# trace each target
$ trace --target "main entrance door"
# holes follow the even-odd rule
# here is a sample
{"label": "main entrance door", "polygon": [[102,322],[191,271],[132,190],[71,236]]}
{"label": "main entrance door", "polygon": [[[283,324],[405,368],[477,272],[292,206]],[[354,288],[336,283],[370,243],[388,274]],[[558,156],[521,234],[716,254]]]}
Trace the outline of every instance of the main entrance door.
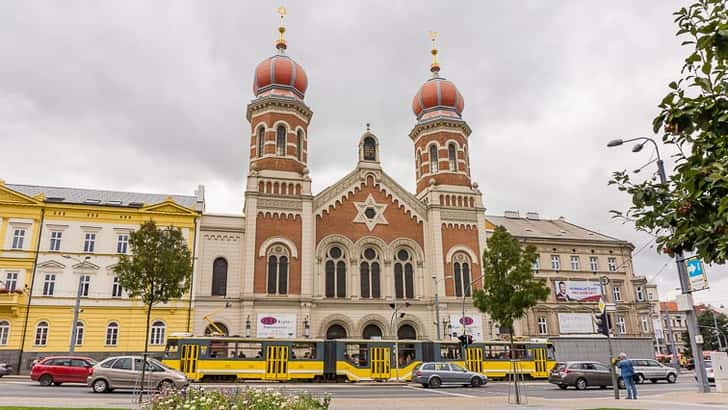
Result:
{"label": "main entrance door", "polygon": [[372,347],[370,350],[370,356],[371,360],[370,369],[372,379],[388,380],[391,376],[390,361],[390,347]]}
{"label": "main entrance door", "polygon": [[288,380],[289,376],[288,371],[288,346],[267,346],[266,351],[266,364],[265,379],[272,380]]}

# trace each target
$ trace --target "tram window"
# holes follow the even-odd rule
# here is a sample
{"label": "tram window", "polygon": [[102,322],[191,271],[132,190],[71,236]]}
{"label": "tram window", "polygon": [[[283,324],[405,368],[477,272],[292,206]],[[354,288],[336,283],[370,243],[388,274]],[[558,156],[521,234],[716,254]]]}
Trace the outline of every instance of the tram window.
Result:
{"label": "tram window", "polygon": [[546,349],[547,359],[550,360],[555,360],[555,351],[553,346],[549,345]]}
{"label": "tram window", "polygon": [[310,359],[312,360],[317,358],[316,345],[315,343],[294,343],[291,349],[291,359]]}
{"label": "tram window", "polygon": [[178,348],[178,340],[174,339],[168,339],[165,349],[164,356],[166,358],[172,358],[177,356]]}
{"label": "tram window", "polygon": [[508,359],[510,358],[509,355],[508,347],[503,345],[489,345],[484,347],[485,359],[489,360]]}
{"label": "tram window", "polygon": [[366,344],[350,343],[346,345],[344,356],[344,359],[351,364],[355,366],[362,367],[366,367],[369,365],[368,354],[368,349]]}
{"label": "tram window", "polygon": [[231,344],[233,350],[235,343],[231,342],[212,340],[209,347],[208,354],[208,358],[218,358],[223,359],[228,358],[228,354],[229,346],[227,345]]}
{"label": "tram window", "polygon": [[440,352],[440,357],[443,359],[458,359],[460,355],[460,350],[458,345],[441,344],[440,347],[441,351]]}
{"label": "tram window", "polygon": [[399,362],[400,366],[405,366],[410,363],[415,359],[415,348],[414,344],[399,344]]}
{"label": "tram window", "polygon": [[261,359],[263,355],[262,350],[262,343],[241,342],[237,342],[236,357],[239,359]]}

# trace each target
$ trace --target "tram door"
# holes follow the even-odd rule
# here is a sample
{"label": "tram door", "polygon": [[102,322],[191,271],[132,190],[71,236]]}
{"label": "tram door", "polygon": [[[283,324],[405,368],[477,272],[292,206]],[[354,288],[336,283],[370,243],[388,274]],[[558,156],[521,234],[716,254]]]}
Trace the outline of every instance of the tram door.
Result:
{"label": "tram door", "polygon": [[479,373],[483,373],[483,350],[479,347],[470,347],[466,349],[465,364],[468,370]]}
{"label": "tram door", "polygon": [[370,347],[370,370],[372,379],[383,379],[387,380],[391,377],[390,366],[390,347]]}
{"label": "tram door", "polygon": [[548,377],[547,360],[546,349],[542,348],[534,348],[532,351],[533,355],[534,365],[534,372],[533,377]]}
{"label": "tram door", "polygon": [[272,380],[288,380],[289,376],[288,371],[288,360],[289,350],[288,346],[267,346],[266,351],[266,362],[265,379]]}
{"label": "tram door", "polygon": [[185,374],[188,378],[193,379],[197,379],[197,365],[199,354],[199,345],[193,344],[186,344],[181,346],[180,355],[180,371]]}

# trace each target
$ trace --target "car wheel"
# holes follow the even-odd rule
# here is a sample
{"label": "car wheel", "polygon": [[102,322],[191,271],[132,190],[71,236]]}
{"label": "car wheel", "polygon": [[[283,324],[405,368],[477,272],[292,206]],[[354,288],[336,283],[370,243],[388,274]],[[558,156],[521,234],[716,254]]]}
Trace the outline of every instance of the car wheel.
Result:
{"label": "car wheel", "polygon": [[566,385],[558,385],[558,387],[562,390],[566,390],[568,386]]}
{"label": "car wheel", "polygon": [[92,386],[93,392],[98,393],[103,393],[109,390],[108,387],[108,383],[103,379],[98,379],[93,382]]}
{"label": "car wheel", "polygon": [[576,380],[575,385],[576,389],[579,390],[584,390],[586,389],[588,385],[586,380],[582,378],[580,378]]}
{"label": "car wheel", "polygon": [[635,374],[633,377],[634,382],[637,384],[643,384],[644,382],[644,376],[640,374]]}
{"label": "car wheel", "polygon": [[436,377],[432,377],[429,382],[429,386],[432,388],[437,388],[441,386],[441,382],[440,378]]}
{"label": "car wheel", "polygon": [[158,388],[158,389],[161,393],[165,393],[173,389],[174,385],[173,381],[168,380],[164,380],[159,383]]}
{"label": "car wheel", "polygon": [[677,377],[675,373],[669,373],[667,377],[667,382],[672,384],[676,382]]}
{"label": "car wheel", "polygon": [[473,377],[470,384],[472,388],[473,387],[476,388],[481,386],[482,384],[482,380],[478,377]]}
{"label": "car wheel", "polygon": [[43,374],[39,379],[39,381],[40,385],[45,386],[49,386],[53,383],[53,379],[51,375],[47,374]]}

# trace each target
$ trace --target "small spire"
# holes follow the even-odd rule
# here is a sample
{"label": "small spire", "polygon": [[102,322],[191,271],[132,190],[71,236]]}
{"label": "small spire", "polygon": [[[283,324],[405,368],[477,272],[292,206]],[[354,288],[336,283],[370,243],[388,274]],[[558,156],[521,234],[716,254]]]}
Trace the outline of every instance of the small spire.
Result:
{"label": "small spire", "polygon": [[432,61],[430,70],[435,76],[440,70],[440,66],[437,58],[438,50],[436,46],[436,40],[440,33],[434,31],[430,31],[429,34],[431,38],[432,44],[431,55],[432,53]]}
{"label": "small spire", "polygon": [[287,13],[286,8],[282,6],[277,8],[277,12],[280,17],[280,24],[278,28],[279,34],[279,38],[276,43],[276,48],[281,51],[284,51],[287,47],[287,45],[284,36],[286,29],[284,25],[284,19]]}

